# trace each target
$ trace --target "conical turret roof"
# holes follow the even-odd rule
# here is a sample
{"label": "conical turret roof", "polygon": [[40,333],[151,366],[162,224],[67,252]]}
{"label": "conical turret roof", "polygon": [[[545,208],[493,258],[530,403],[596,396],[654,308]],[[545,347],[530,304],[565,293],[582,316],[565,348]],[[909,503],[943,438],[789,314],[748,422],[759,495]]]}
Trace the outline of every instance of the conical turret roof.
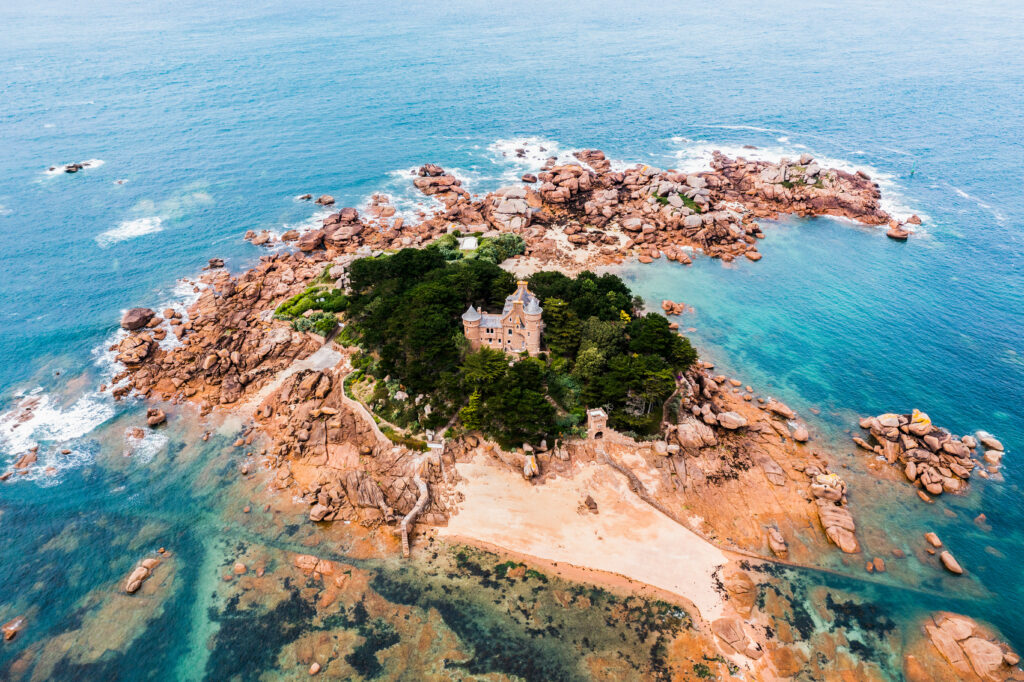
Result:
{"label": "conical turret roof", "polygon": [[462,314],[462,319],[468,322],[479,321],[481,318],[481,313],[478,311],[470,304],[466,312]]}

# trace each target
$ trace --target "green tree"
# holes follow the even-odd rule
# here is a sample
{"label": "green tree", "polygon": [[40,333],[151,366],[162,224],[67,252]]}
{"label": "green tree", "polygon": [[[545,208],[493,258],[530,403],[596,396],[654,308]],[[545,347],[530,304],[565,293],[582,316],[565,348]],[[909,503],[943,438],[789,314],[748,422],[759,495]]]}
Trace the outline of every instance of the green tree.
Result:
{"label": "green tree", "polygon": [[556,298],[545,299],[543,304],[544,340],[549,349],[555,354],[565,356],[575,356],[579,346],[582,328],[580,320],[564,300]]}
{"label": "green tree", "polygon": [[507,371],[509,359],[502,351],[483,346],[478,350],[467,355],[460,368],[464,381],[478,393],[482,388],[485,393],[491,393],[498,388],[497,384]]}
{"label": "green tree", "polygon": [[596,317],[590,317],[583,322],[581,332],[580,351],[590,348],[598,348],[608,356],[623,352],[627,346],[626,325],[619,320],[601,320]]}
{"label": "green tree", "polygon": [[464,426],[470,430],[479,430],[483,425],[481,410],[482,401],[479,391],[474,391],[470,396],[468,405],[460,410],[460,418]]}

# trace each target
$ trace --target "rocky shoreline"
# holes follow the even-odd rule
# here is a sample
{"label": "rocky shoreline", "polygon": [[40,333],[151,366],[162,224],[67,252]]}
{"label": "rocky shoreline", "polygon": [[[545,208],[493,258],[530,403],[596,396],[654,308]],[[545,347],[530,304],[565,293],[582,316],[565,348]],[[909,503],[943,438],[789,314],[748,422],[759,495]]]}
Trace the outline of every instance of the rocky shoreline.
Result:
{"label": "rocky shoreline", "polygon": [[[811,565],[832,545],[848,556],[861,553],[846,485],[812,444],[810,431],[787,406],[701,364],[678,379],[676,392],[666,405],[660,439],[643,443],[615,434],[598,445],[585,439],[507,452],[473,434],[446,442],[438,436],[426,453],[378,427],[372,415],[346,391],[351,349],[273,318],[277,306],[319,281],[345,288],[347,266],[357,258],[386,250],[423,245],[448,232],[520,234],[526,245],[526,257],[506,264],[509,268],[579,270],[618,263],[632,256],[645,263],[663,256],[686,265],[698,252],[727,261],[741,257],[758,261],[757,239],[765,237],[756,220],[782,214],[843,216],[873,226],[893,221],[879,206],[880,190],[866,175],[821,168],[810,158],[772,163],[728,159],[716,153],[710,171],[689,175],[639,166],[616,172],[600,150],[578,152],[579,164],[556,165],[553,159],[520,185],[477,197],[464,190],[458,178],[431,163],[420,168],[413,181],[419,191],[442,202],[444,209],[418,223],[398,217],[386,197],[376,195],[366,216],[349,207],[329,215],[318,229],[281,235],[296,250],[268,253],[250,270],[234,276],[215,258],[194,284],[195,301],[186,311],[131,309],[122,320],[123,336],[111,349],[124,367],[108,389],[119,399],[134,393],[149,400],[196,405],[201,416],[217,410],[236,413],[246,421],[238,442],[240,476],[266,468],[272,490],[291,492],[313,523],[344,522],[398,539],[407,555],[416,524],[422,537],[431,537],[430,527],[444,527],[464,504],[462,471],[471,462],[487,461],[506,474],[520,476],[528,460],[540,468],[530,487],[574,475],[581,467],[623,477],[637,500],[731,556],[723,591],[727,612],[705,628],[706,647],[723,651],[757,674],[780,676],[809,664],[766,634],[780,627],[776,616],[764,615],[755,626],[747,603],[756,585],[749,571],[736,569],[738,559]],[[868,423],[884,456],[909,430],[910,419]],[[937,472],[960,475],[943,457],[959,457],[952,439],[940,439]],[[138,589],[156,563],[149,559],[128,577],[125,590]],[[935,474],[922,466],[915,478],[929,491]],[[579,502],[585,513],[602,514],[593,496]],[[1000,668],[988,660],[985,675],[1009,671],[1013,653]],[[148,426],[158,429],[167,416],[154,406]],[[667,301],[662,306],[668,316],[684,312],[686,305]],[[274,244],[269,234],[246,234],[255,244]],[[868,558],[869,571],[885,571],[883,559]],[[334,204],[326,194],[317,203]]]}
{"label": "rocky shoreline", "polygon": [[[754,261],[761,259],[756,242],[765,236],[756,220],[783,214],[844,217],[868,225],[889,225],[892,238],[905,239],[911,230],[880,208],[881,190],[866,174],[823,168],[807,154],[795,161],[764,162],[730,159],[716,152],[710,170],[691,174],[639,165],[617,172],[599,149],[575,153],[581,163],[558,164],[553,156],[536,172],[523,175],[523,185],[505,187],[480,197],[467,192],[458,178],[433,163],[421,166],[412,182],[420,191],[443,205],[430,217],[421,211],[419,223],[396,216],[386,197],[376,195],[365,218],[348,206],[324,219],[321,227],[301,234],[292,230],[280,238],[307,253],[323,249],[333,255],[385,250],[421,245],[455,229],[470,233],[510,232],[521,235],[527,244],[526,256],[541,264],[572,271],[619,263],[631,256],[646,264],[660,257],[687,264],[697,252],[728,262],[741,257]],[[246,237],[255,244],[273,244],[270,234],[250,232]],[[915,215],[907,224],[920,224]]]}

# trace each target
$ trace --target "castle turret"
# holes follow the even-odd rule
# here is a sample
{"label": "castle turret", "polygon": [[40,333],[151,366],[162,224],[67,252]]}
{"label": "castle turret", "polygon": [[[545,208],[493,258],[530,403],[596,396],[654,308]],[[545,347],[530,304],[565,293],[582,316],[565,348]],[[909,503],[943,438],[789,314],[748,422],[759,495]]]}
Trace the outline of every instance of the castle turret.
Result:
{"label": "castle turret", "polygon": [[540,343],[543,330],[542,309],[537,298],[532,294],[524,309],[524,317],[526,325],[525,331],[527,351],[531,356],[536,355],[540,352]]}
{"label": "castle turret", "polygon": [[470,303],[467,310],[462,316],[465,336],[472,350],[477,350],[480,346],[480,325],[482,317],[481,309],[474,309]]}

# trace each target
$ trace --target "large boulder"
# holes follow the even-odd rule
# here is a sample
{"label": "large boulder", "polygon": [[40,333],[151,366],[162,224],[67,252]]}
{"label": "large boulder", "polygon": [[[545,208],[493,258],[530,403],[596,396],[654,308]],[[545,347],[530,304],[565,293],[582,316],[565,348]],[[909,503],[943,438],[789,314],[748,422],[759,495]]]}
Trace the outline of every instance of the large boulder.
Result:
{"label": "large boulder", "polygon": [[717,420],[719,425],[726,429],[733,430],[747,426],[748,423],[745,417],[733,411],[719,413],[717,416]]}
{"label": "large boulder", "polygon": [[943,551],[940,555],[940,560],[945,568],[952,573],[959,575],[963,573],[963,569],[953,555],[948,551]]}
{"label": "large boulder", "polygon": [[132,331],[144,328],[155,317],[155,311],[148,308],[134,308],[127,311],[123,316],[121,320],[121,327],[127,330]]}

